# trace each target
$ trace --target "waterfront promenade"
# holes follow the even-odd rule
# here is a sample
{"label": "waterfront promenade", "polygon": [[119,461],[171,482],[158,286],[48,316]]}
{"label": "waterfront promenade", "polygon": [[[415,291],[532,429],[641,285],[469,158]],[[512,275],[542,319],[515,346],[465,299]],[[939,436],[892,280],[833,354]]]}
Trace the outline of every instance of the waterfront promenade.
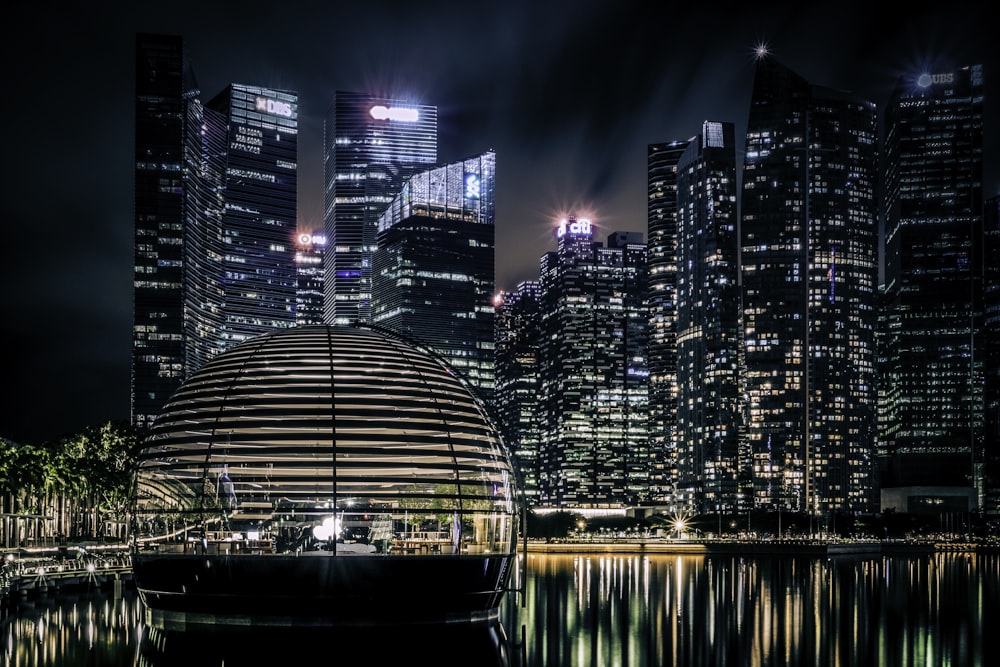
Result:
{"label": "waterfront promenade", "polygon": [[[689,540],[652,537],[648,538],[613,538],[532,540],[517,543],[517,551],[532,554],[622,555],[627,554],[661,555],[794,556],[827,557],[868,557],[884,555],[911,555],[956,552],[999,551],[1000,547],[965,541],[924,540],[854,541],[795,539],[773,540]],[[101,590],[120,595],[122,587],[131,585],[132,575],[131,564],[126,545],[87,545],[89,546],[0,551],[2,566],[0,573],[0,601],[5,608],[16,607],[17,603],[63,592]]]}
{"label": "waterfront promenade", "polygon": [[979,543],[960,541],[926,540],[888,540],[884,541],[800,539],[762,540],[695,540],[652,538],[584,539],[529,540],[526,547],[529,553],[597,554],[612,553],[668,554],[681,555],[709,555],[713,554],[759,556],[831,556],[913,554],[955,551],[964,552],[973,552],[989,548]]}
{"label": "waterfront promenade", "polygon": [[132,574],[131,562],[125,545],[90,545],[58,548],[18,549],[0,551],[0,603],[5,609],[23,602],[63,592],[107,591],[119,596],[123,587],[131,582]]}

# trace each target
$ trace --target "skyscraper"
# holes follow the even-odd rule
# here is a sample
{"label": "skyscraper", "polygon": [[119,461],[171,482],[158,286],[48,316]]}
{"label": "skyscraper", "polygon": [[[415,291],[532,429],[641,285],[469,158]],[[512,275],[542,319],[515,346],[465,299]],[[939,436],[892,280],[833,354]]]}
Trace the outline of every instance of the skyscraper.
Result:
{"label": "skyscraper", "polygon": [[985,511],[992,515],[1000,514],[1000,262],[987,259],[1000,257],[1000,194],[987,200],[984,213],[984,327],[986,335],[985,352],[985,376],[984,391],[985,395],[984,472]]}
{"label": "skyscraper", "polygon": [[884,218],[886,222],[885,329],[885,426],[880,438],[882,507],[914,512],[966,511],[984,505],[983,450],[985,336],[983,313],[983,71],[980,64],[933,73],[914,73],[899,78],[886,109]]}
{"label": "skyscraper", "polygon": [[414,174],[402,184],[401,190],[377,221],[377,244],[372,259],[372,324],[387,328],[435,351],[483,395],[484,400],[492,401],[494,379],[495,153],[488,151],[477,156]]}
{"label": "skyscraper", "polygon": [[328,245],[325,257],[325,320],[331,324],[345,324],[360,320],[369,320],[371,315],[371,256],[375,248],[377,220],[400,190],[404,181],[415,172],[433,167],[437,161],[437,107],[380,96],[338,91],[325,123],[324,172],[325,185],[324,222]]}
{"label": "skyscraper", "polygon": [[649,422],[651,460],[650,499],[662,503],[672,502],[676,457],[677,361],[676,332],[677,214],[677,163],[692,139],[667,143],[649,144],[647,158],[648,180],[647,204],[648,272],[649,346],[648,355],[650,415]]}
{"label": "skyscraper", "polygon": [[297,275],[296,306],[296,325],[317,324],[324,324],[324,256],[326,248],[326,237],[322,234],[313,234],[302,232],[297,237],[295,260]]}
{"label": "skyscraper", "polygon": [[150,426],[162,407],[184,379],[218,353],[239,341],[278,327],[294,325],[295,273],[292,250],[296,220],[296,98],[295,94],[233,83],[209,104],[203,104],[180,36],[137,34],[136,43],[134,304],[132,386],[132,423],[141,430]]}
{"label": "skyscraper", "polygon": [[223,222],[224,315],[222,336],[224,349],[266,332],[295,325],[296,274],[294,259],[294,244],[297,228],[297,95],[293,92],[240,84],[230,84],[207,105],[225,118],[228,140],[226,156],[225,207]]}
{"label": "skyscraper", "polygon": [[608,247],[594,240],[591,220],[571,218],[562,221],[556,231],[558,250],[544,254],[540,265],[541,307],[540,420],[543,425],[539,459],[539,500],[542,505],[589,510],[622,509],[647,500],[650,473],[647,424],[648,406],[648,370],[645,357],[648,321],[645,310],[646,250],[640,233],[613,233],[608,238]]}
{"label": "skyscraper", "polygon": [[539,417],[540,407],[539,402],[541,354],[541,293],[538,281],[522,281],[514,290],[499,292],[496,305],[495,348],[495,407],[506,443],[520,472],[526,501],[530,507],[539,503],[538,477],[538,461],[542,430],[544,426]]}
{"label": "skyscraper", "polygon": [[677,362],[676,469],[675,498],[678,504],[696,513],[731,512],[744,509],[743,492],[749,479],[746,453],[742,450],[741,321],[739,283],[739,246],[737,210],[736,154],[733,123],[705,122],[701,133],[691,140],[677,162],[677,208],[676,341]]}
{"label": "skyscraper", "polygon": [[131,421],[140,430],[148,427],[187,374],[217,351],[223,298],[220,278],[223,160],[226,138],[215,114],[204,107],[180,36],[139,33],[136,37],[134,206],[133,347],[131,381]]}
{"label": "skyscraper", "polygon": [[876,203],[877,127],[875,105],[848,93],[813,85],[765,54],[756,61],[743,169],[741,243],[748,424],[747,435],[752,457],[752,505],[761,508],[805,512],[812,516],[837,511],[856,511],[871,508],[875,427],[875,343],[878,228]]}

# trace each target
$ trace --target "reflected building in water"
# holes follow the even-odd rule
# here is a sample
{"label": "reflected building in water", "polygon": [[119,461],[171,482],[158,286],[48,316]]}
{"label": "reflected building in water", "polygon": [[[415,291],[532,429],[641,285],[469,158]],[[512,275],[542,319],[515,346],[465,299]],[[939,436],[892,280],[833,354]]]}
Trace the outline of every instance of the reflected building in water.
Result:
{"label": "reflected building in water", "polygon": [[1000,652],[986,637],[994,609],[1000,608],[1000,556],[994,553],[940,553],[932,554],[828,558],[641,555],[637,554],[527,555],[524,596],[505,596],[498,620],[484,624],[383,624],[346,628],[210,628],[206,631],[163,630],[146,625],[143,601],[131,592],[120,598],[88,597],[54,598],[22,607],[16,615],[2,617],[2,662],[21,667],[62,667],[69,664],[99,664],[150,667],[278,663],[291,665],[322,663],[402,664],[420,662],[442,666],[563,667],[686,665],[693,667],[785,665],[789,667],[871,665],[964,665],[975,667],[997,664]]}

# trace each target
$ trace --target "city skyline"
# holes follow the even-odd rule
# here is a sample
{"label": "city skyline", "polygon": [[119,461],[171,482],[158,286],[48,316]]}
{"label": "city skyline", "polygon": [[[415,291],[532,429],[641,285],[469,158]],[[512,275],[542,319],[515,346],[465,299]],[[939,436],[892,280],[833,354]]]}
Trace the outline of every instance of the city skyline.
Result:
{"label": "city skyline", "polygon": [[[322,224],[322,119],[337,89],[411,94],[441,109],[439,162],[454,161],[492,148],[497,154],[497,289],[511,289],[537,272],[538,257],[551,248],[553,221],[560,214],[591,215],[598,227],[597,239],[617,230],[646,232],[646,145],[694,135],[706,118],[735,122],[739,147],[747,117],[754,45],[767,42],[778,59],[816,84],[849,90],[882,106],[897,76],[908,68],[983,63],[987,82],[985,196],[998,194],[996,123],[990,123],[997,47],[987,44],[985,9],[971,4],[906,17],[857,20],[860,4],[837,7],[836,15],[802,9],[771,18],[748,10],[715,18],[694,11],[678,14],[669,29],[650,27],[638,4],[574,3],[573,12],[535,11],[516,3],[458,23],[459,7],[382,6],[358,15],[300,16],[236,23],[230,12],[186,11],[183,2],[161,16],[96,9],[89,16],[68,10],[57,24],[33,21],[7,46],[22,54],[45,53],[49,59],[16,74],[9,117],[16,132],[5,179],[12,193],[30,193],[40,184],[44,194],[5,199],[4,213],[12,234],[5,245],[4,280],[11,343],[3,357],[15,390],[4,410],[0,436],[37,443],[111,419],[128,419],[132,270],[132,47],[138,30],[183,35],[205,98],[231,83],[245,82],[298,92],[301,108],[299,167],[299,227]],[[242,14],[266,16],[260,7],[242,4]],[[42,254],[30,252],[43,237]]]}

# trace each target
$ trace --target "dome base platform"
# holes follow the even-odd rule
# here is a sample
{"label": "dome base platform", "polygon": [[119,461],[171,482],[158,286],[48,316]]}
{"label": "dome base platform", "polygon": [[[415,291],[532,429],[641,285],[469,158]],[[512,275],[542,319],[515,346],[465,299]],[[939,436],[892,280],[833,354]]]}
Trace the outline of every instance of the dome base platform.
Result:
{"label": "dome base platform", "polygon": [[169,630],[203,625],[280,627],[371,624],[472,623],[495,622],[514,554],[406,556],[378,555],[309,556],[281,555],[190,555],[133,553],[133,573],[137,588],[147,608],[147,621],[151,626]]}

